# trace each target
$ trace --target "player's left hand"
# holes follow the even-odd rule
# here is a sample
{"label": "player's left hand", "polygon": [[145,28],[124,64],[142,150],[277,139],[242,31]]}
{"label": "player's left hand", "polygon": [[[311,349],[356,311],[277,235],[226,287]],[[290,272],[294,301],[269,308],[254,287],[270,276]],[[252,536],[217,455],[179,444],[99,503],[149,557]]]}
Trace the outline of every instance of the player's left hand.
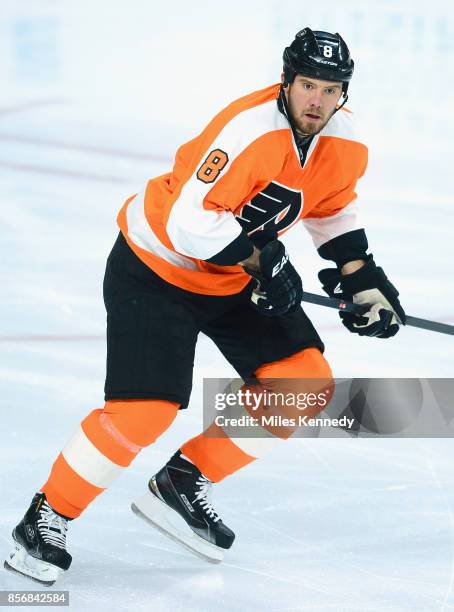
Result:
{"label": "player's left hand", "polygon": [[398,331],[401,324],[405,324],[406,316],[398,298],[399,293],[389,280],[382,269],[376,266],[371,254],[365,264],[365,265],[351,274],[343,275],[336,269],[325,269],[320,271],[318,275],[325,291],[328,295],[358,304],[370,306],[370,310],[363,315],[341,312],[339,313],[343,323],[349,331],[361,335],[388,338],[395,335]]}

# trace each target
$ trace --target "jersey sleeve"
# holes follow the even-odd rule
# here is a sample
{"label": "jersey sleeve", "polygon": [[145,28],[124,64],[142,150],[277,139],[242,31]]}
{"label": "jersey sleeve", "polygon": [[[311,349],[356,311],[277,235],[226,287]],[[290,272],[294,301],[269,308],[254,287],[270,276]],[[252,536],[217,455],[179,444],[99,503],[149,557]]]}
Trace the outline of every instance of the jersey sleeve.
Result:
{"label": "jersey sleeve", "polygon": [[345,233],[356,230],[362,227],[360,216],[360,206],[356,197],[351,202],[327,216],[325,209],[323,216],[318,217],[313,215],[303,218],[303,224],[311,236],[315,246],[318,249],[331,240]]}
{"label": "jersey sleeve", "polygon": [[350,113],[337,116],[337,123],[333,121],[332,133],[327,135],[332,138],[332,146],[338,157],[339,175],[336,189],[320,201],[302,221],[308,231],[320,256],[324,259],[334,261],[339,266],[355,259],[361,259],[365,257],[368,246],[367,239],[360,213],[361,206],[356,193],[356,186],[358,181],[363,175],[367,167],[368,155],[367,147],[358,140],[354,131]]}
{"label": "jersey sleeve", "polygon": [[[187,170],[180,190],[169,212],[166,227],[167,234],[175,250],[184,255],[222,265],[232,265],[252,255],[253,245],[233,214],[236,209],[271,180],[278,173],[279,159],[279,141],[282,137],[282,131],[275,123],[275,103],[262,105],[243,111],[228,121],[210,143],[203,140],[197,144],[198,150],[194,151],[194,144],[191,153],[193,158],[189,163],[185,162]],[[180,155],[184,159],[188,152],[181,151]]]}
{"label": "jersey sleeve", "polygon": [[368,243],[365,231],[360,216],[360,206],[356,197],[354,200],[338,210],[334,214],[308,218],[303,219],[303,223],[310,234],[320,256],[324,259],[333,261],[341,268],[345,263],[358,259],[364,259],[367,255]]}

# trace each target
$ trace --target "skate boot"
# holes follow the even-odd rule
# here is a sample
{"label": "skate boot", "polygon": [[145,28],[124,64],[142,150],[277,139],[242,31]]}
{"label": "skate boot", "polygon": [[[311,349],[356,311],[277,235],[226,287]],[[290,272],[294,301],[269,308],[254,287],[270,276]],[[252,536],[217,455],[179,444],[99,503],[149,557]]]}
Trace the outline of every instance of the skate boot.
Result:
{"label": "skate boot", "polygon": [[146,494],[132,505],[133,512],[151,524],[172,539],[180,543],[197,555],[212,562],[222,562],[224,550],[230,548],[236,536],[221,520],[213,508],[210,496],[211,482],[201,473],[197,467],[178,452],[169,461],[149,482]]}
{"label": "skate boot", "polygon": [[24,517],[12,532],[15,548],[4,563],[4,567],[9,570],[23,575],[47,586],[51,586],[62,572],[70,567],[72,557],[66,550],[66,536],[68,519],[56,513],[48,503],[44,493],[36,493]]}

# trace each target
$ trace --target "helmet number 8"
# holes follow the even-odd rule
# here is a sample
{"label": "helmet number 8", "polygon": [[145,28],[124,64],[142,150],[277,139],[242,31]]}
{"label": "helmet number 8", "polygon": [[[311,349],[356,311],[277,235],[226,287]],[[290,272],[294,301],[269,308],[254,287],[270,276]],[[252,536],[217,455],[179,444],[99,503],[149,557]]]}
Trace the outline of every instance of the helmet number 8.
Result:
{"label": "helmet number 8", "polygon": [[324,45],[323,48],[323,53],[325,57],[330,58],[332,57],[333,53],[332,47],[328,45]]}
{"label": "helmet number 8", "polygon": [[210,152],[205,160],[198,170],[197,173],[197,178],[205,183],[212,183],[216,180],[220,173],[228,162],[228,154],[219,149],[215,149]]}

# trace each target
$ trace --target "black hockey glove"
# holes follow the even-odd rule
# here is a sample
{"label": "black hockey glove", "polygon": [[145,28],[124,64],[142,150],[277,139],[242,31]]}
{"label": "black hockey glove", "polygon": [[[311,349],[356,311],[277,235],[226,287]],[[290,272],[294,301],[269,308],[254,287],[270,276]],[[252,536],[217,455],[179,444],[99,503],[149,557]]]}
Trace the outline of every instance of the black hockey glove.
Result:
{"label": "black hockey glove", "polygon": [[370,310],[363,315],[341,312],[339,313],[343,323],[349,331],[361,335],[388,338],[395,335],[398,331],[400,324],[405,324],[406,316],[398,298],[399,293],[387,278],[382,268],[376,266],[371,254],[369,255],[365,265],[354,273],[343,275],[336,269],[325,269],[320,271],[318,275],[325,291],[328,295],[356,303],[371,306]]}
{"label": "black hockey glove", "polygon": [[288,313],[296,308],[301,302],[303,294],[302,282],[300,277],[290,262],[284,245],[278,240],[274,240],[265,245],[259,256],[260,272],[245,267],[247,272],[257,280],[259,284],[252,294],[252,304],[260,313],[271,316]]}

